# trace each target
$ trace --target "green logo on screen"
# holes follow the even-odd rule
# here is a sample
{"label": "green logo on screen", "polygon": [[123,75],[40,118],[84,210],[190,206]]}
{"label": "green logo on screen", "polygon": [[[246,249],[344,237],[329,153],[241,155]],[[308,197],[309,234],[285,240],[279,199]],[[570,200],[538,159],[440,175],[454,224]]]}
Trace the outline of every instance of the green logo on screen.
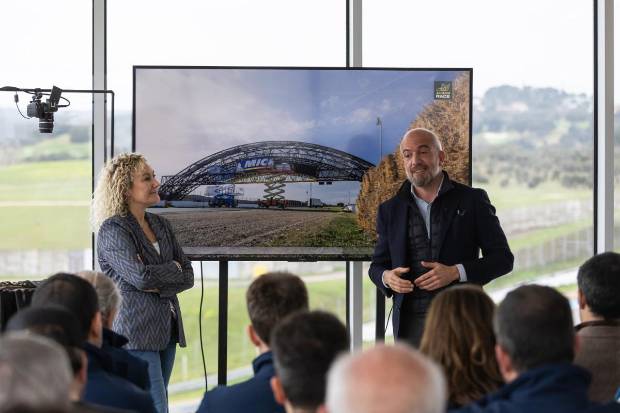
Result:
{"label": "green logo on screen", "polygon": [[434,95],[435,99],[448,99],[446,100],[452,99],[452,81],[434,81]]}

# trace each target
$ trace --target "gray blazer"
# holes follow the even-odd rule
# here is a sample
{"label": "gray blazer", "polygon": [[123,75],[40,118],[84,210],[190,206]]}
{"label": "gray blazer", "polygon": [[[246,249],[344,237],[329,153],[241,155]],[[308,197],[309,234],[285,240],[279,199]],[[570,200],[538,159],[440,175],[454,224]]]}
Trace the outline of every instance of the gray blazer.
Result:
{"label": "gray blazer", "polygon": [[[146,219],[157,238],[161,254],[157,252],[132,214],[123,217],[118,215],[108,218],[102,225],[98,233],[97,240],[98,261],[102,271],[114,281],[120,290],[123,300],[118,314],[113,324],[113,330],[127,337],[129,340],[126,349],[149,351],[158,351],[166,348],[170,340],[172,323],[177,322],[179,343],[183,348],[186,344],[179,303],[176,294],[193,287],[194,277],[191,263],[185,256],[172,230],[170,223],[163,217],[147,212]],[[175,321],[172,313],[171,304],[177,316]],[[181,264],[181,272],[173,260]],[[157,290],[157,292],[148,292],[144,290]]]}

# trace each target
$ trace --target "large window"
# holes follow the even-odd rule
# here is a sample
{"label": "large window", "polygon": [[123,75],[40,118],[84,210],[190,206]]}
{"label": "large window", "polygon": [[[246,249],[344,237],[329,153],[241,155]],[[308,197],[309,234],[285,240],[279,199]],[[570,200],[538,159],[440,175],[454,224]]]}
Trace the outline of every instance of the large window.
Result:
{"label": "large window", "polygon": [[[259,66],[344,66],[346,62],[346,3],[327,0],[298,1],[292,2],[286,0],[209,2],[189,0],[172,3],[168,1],[128,1],[108,0],[107,26],[108,86],[116,92],[115,153],[131,150],[132,65]],[[340,314],[344,321],[345,301],[344,263],[311,264],[230,262],[229,267],[228,360],[228,381],[233,382],[251,375],[251,362],[256,354],[244,331],[248,322],[245,304],[245,291],[252,278],[262,271],[274,269],[288,269],[301,275],[307,280],[313,308],[325,308]],[[198,320],[200,292],[198,279],[195,288],[180,295],[188,347],[178,351],[170,389],[171,402],[177,406],[195,406],[200,400],[204,387]],[[217,264],[204,262],[203,267],[205,282],[205,302],[203,308],[203,339],[210,387],[217,384],[217,354],[218,280]],[[187,108],[200,106],[201,101],[187,100]]]}
{"label": "large window", "polygon": [[[0,92],[0,279],[38,279],[58,271],[77,271],[91,267],[91,241],[88,216],[91,187],[91,99],[89,95],[63,93],[71,102],[71,107],[60,108],[55,117],[53,134],[38,133],[38,119],[25,119],[18,113],[12,93]],[[0,73],[0,86],[50,89],[53,84],[63,89],[90,89],[92,81],[91,56],[92,11],[90,1],[64,0],[52,2],[34,0],[26,2],[0,2],[0,14],[4,17],[0,30],[2,62]],[[32,95],[19,92],[19,107],[24,114]]]}
{"label": "large window", "polygon": [[552,0],[462,2],[449,0],[392,4],[376,0],[366,0],[364,4],[363,62],[365,66],[473,67],[473,185],[486,189],[494,205],[515,256],[514,272],[489,284],[488,289],[497,299],[517,283],[534,281],[575,291],[575,267],[593,252],[593,37],[593,2],[578,0],[563,1],[561,8]]}
{"label": "large window", "polygon": [[614,114],[614,251],[620,251],[620,159],[620,55],[619,57],[620,49],[620,5],[614,3],[614,96],[614,103],[615,107]]}

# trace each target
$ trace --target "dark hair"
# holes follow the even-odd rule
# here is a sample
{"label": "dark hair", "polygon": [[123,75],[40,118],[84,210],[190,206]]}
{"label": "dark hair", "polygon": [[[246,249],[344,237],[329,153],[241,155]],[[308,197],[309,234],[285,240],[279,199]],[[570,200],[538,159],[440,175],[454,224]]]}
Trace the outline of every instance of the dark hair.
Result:
{"label": "dark hair", "polygon": [[606,319],[613,319],[620,318],[620,254],[613,252],[606,252],[595,256],[587,260],[579,269],[577,277],[578,287],[583,294],[586,302],[593,313]]}
{"label": "dark hair", "polygon": [[48,305],[50,306],[29,307],[19,311],[8,321],[6,331],[26,331],[46,337],[53,340],[62,346],[66,351],[70,361],[74,375],[82,368],[82,361],[80,350],[83,344],[81,329],[77,318],[66,309],[58,305]]}
{"label": "dark hair", "polygon": [[345,326],[334,316],[326,312],[318,311],[293,313],[274,328],[271,338],[276,373],[281,382],[287,398],[295,408],[315,409],[324,402],[325,398],[327,372],[335,358],[342,352],[346,351],[348,347],[348,337]]}
{"label": "dark hair", "polygon": [[526,285],[509,292],[497,309],[494,324],[497,342],[509,355],[517,371],[521,372],[550,363],[572,362],[574,358],[574,328],[571,309],[568,300],[561,294],[552,288],[538,285]]}
{"label": "dark hair", "polygon": [[271,331],[278,322],[295,311],[308,310],[308,294],[304,283],[298,276],[285,272],[272,272],[260,276],[251,283],[246,293],[246,300],[249,317],[253,327],[260,338],[265,344],[269,345]]}
{"label": "dark hair", "polygon": [[33,295],[31,305],[34,307],[47,306],[51,304],[60,305],[77,317],[80,325],[82,340],[87,341],[89,330],[94,317],[98,311],[98,302],[96,293],[92,285],[87,281],[73,274],[63,273],[58,273],[46,279],[41,285],[37,287]]}
{"label": "dark hair", "polygon": [[446,376],[448,385],[448,400],[451,405],[463,406],[475,401],[499,388],[503,382],[495,356],[495,337],[493,331],[494,302],[479,286],[468,284],[447,289],[439,293],[432,301],[426,319],[424,332],[419,350],[438,363],[442,368]]}

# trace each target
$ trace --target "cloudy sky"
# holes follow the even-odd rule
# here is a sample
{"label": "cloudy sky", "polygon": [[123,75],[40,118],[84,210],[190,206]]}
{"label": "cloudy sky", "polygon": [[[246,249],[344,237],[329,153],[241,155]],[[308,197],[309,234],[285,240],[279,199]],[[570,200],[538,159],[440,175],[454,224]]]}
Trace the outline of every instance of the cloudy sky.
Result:
{"label": "cloudy sky", "polygon": [[[449,71],[383,71],[228,69],[213,69],[143,68],[136,71],[136,150],[145,154],[160,176],[174,174],[193,163],[218,151],[247,143],[272,140],[292,140],[314,143],[338,149],[376,164],[380,155],[378,116],[383,122],[383,153],[392,152],[410,123],[424,106],[433,102],[434,80],[452,80],[461,72]],[[319,192],[339,192],[338,200],[330,198],[330,202],[344,202],[356,195],[358,186],[348,184],[312,189]],[[307,184],[302,184],[299,191],[309,191]]]}
{"label": "cloudy sky", "polygon": [[348,152],[374,164],[380,158],[378,116],[383,120],[383,154],[393,151],[408,125],[425,105],[433,101],[433,81],[438,80],[452,80],[460,72],[446,71],[382,71],[218,69],[139,69],[136,78],[136,149],[146,154],[162,174],[170,174],[220,150],[247,143],[271,140],[296,140],[324,145]]}

